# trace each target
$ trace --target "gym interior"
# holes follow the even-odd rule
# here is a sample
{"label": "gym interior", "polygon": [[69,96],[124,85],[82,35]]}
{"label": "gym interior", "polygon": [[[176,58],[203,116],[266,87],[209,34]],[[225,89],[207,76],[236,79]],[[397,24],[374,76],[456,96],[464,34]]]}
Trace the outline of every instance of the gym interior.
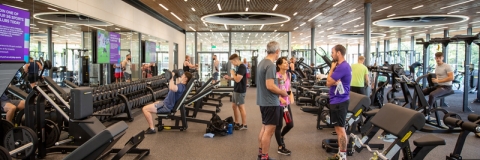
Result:
{"label": "gym interior", "polygon": [[[257,94],[262,85],[259,64],[270,55],[268,44],[272,41],[279,42],[274,54],[286,58],[290,66],[288,72],[292,75],[290,91],[294,101],[280,118],[283,124],[295,125],[282,139],[283,146],[278,145],[274,134],[267,150],[268,156],[277,159],[328,159],[340,152],[331,112],[329,81],[332,63],[336,64],[337,44],[345,47],[344,60],[352,66],[363,56],[369,82],[363,95],[352,92],[345,93],[350,98],[344,127],[347,135],[346,159],[449,159],[480,159],[480,154],[477,150],[480,134],[479,52],[480,40],[480,2],[473,0],[441,0],[431,1],[409,0],[210,0],[0,0],[0,90],[2,94],[2,125],[0,129],[0,159],[182,159],[251,159],[263,157],[259,153],[259,133],[264,129],[262,113],[257,101],[266,97]],[[235,54],[248,70],[245,77],[247,86],[244,94],[245,124],[240,116],[235,117],[236,99],[234,88],[239,82],[229,80],[239,69],[229,58]],[[423,89],[438,87],[438,63],[450,65],[448,74],[453,73],[450,85],[451,91],[435,98],[433,104],[429,104],[429,95],[422,93]],[[150,119],[145,117],[145,108],[166,100],[173,86],[181,83],[185,86],[168,113],[152,113]],[[154,123],[154,133],[146,133],[150,121]],[[443,62],[436,61],[437,54],[442,52]],[[193,76],[183,83],[185,75],[187,71]],[[288,148],[288,152],[280,151],[279,147]]]}

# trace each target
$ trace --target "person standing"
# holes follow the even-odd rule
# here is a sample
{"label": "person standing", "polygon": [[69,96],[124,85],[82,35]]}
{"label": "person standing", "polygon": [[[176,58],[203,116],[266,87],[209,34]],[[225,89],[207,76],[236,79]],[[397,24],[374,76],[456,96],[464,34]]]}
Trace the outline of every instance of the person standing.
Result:
{"label": "person standing", "polygon": [[246,67],[246,73],[247,87],[250,87],[248,80],[249,80],[251,76],[250,73],[251,75],[250,71],[250,67],[251,69],[250,63],[248,63],[246,58],[244,58],[243,61],[243,63]]}
{"label": "person standing", "polygon": [[[291,77],[289,72],[286,71],[290,68],[289,67],[288,62],[286,58],[287,57],[280,57],[276,62],[276,71],[277,71],[276,75],[280,84],[279,86],[281,90],[282,88],[282,83],[284,88],[289,94],[290,95],[287,97],[283,97],[279,96],[280,103],[281,109],[281,115],[283,115],[287,114],[288,118],[287,120],[287,118],[280,116],[280,122],[277,126],[275,130],[275,137],[278,145],[278,149],[277,153],[285,155],[290,155],[291,151],[285,148],[284,136],[293,128],[293,119],[291,109],[289,104],[294,103],[294,98],[292,93],[291,95]],[[286,126],[282,129],[283,123],[283,119],[285,118]],[[287,111],[286,113],[283,111]]]}
{"label": "person standing", "polygon": [[114,75],[116,79],[116,83],[121,82],[122,82],[121,78],[123,77],[123,73],[121,68],[122,68],[120,63],[115,63],[117,64],[114,64],[115,71]]}
{"label": "person standing", "polygon": [[[246,82],[246,69],[245,65],[241,63],[240,58],[237,54],[234,54],[229,57],[229,61],[237,68],[236,72],[232,69],[231,71],[230,69],[231,77],[225,74],[224,78],[228,80],[232,80],[235,82],[234,85],[234,90],[232,98],[232,108],[234,112],[235,130],[247,130],[246,115],[244,104],[245,104]],[[239,112],[240,112],[242,120],[241,126],[238,122],[239,116],[238,117]]]}
{"label": "person standing", "polygon": [[184,61],[183,68],[184,72],[190,72],[190,69],[194,69],[199,65],[194,65],[190,63],[190,56],[187,55],[185,58],[185,63]]}
{"label": "person standing", "polygon": [[352,75],[352,79],[350,85],[350,89],[351,91],[359,94],[366,95],[366,88],[365,84],[369,85],[368,68],[363,64],[366,57],[360,56],[358,58],[358,63],[351,65]]}
{"label": "person standing", "polygon": [[274,63],[278,58],[280,53],[280,47],[279,43],[275,41],[272,41],[267,44],[267,55],[258,65],[258,72],[256,72],[257,91],[257,95],[263,98],[257,98],[257,105],[259,105],[262,117],[262,127],[259,134],[259,149],[258,158],[262,160],[270,159],[268,153],[270,146],[271,137],[275,131],[277,125],[280,123],[281,111],[279,96],[287,97],[288,96],[287,92],[278,88],[278,82],[276,74],[276,67]]}
{"label": "person standing", "polygon": [[30,85],[32,89],[35,85],[36,87],[36,83],[39,77],[39,71],[42,70],[43,67],[42,66],[38,60],[36,63],[32,57],[29,57],[29,63],[28,63],[24,66],[24,70],[27,74],[28,72],[28,80],[30,84]]}
{"label": "person standing", "polygon": [[213,69],[214,69],[212,84],[215,84],[219,79],[219,62],[216,55],[213,55]]}
{"label": "person standing", "polygon": [[337,45],[332,48],[332,55],[333,60],[327,80],[327,85],[330,89],[329,93],[330,99],[330,120],[332,125],[333,125],[338,138],[338,153],[332,157],[329,157],[330,160],[346,160],[347,158],[346,151],[347,153],[347,137],[345,129],[347,111],[349,103],[349,96],[350,84],[352,77],[352,71],[350,65],[345,61],[346,49],[343,45]]}
{"label": "person standing", "polygon": [[122,62],[122,69],[124,73],[125,79],[126,82],[130,82],[132,79],[131,62],[131,54],[127,54],[126,57],[127,58],[123,61]]}
{"label": "person standing", "polygon": [[295,57],[291,57],[290,59],[289,70],[290,74],[291,72],[291,80],[294,81],[296,80],[296,74],[294,73],[295,69],[295,64],[296,60]]}
{"label": "person standing", "polygon": [[432,82],[438,84],[436,87],[425,88],[423,91],[424,95],[428,95],[429,96],[428,103],[431,108],[435,102],[435,99],[440,96],[453,92],[452,87],[452,82],[454,79],[453,71],[450,65],[446,63],[443,62],[444,57],[442,52],[438,52],[436,53],[435,54],[435,60],[437,64],[435,68],[435,72],[436,78],[432,78]]}

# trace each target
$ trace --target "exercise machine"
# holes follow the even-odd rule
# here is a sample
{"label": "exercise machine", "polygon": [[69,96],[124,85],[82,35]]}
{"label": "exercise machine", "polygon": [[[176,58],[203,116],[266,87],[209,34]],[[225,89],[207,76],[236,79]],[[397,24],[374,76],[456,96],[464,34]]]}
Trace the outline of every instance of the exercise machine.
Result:
{"label": "exercise machine", "polygon": [[446,117],[444,121],[445,124],[454,127],[460,127],[462,130],[459,135],[454,149],[453,152],[448,155],[447,155],[446,159],[449,160],[459,160],[463,159],[461,155],[464,144],[467,137],[471,132],[476,133],[480,133],[480,116],[475,114],[471,114],[469,115],[468,116],[468,120],[471,122],[465,121],[463,121],[460,119],[452,117]]}

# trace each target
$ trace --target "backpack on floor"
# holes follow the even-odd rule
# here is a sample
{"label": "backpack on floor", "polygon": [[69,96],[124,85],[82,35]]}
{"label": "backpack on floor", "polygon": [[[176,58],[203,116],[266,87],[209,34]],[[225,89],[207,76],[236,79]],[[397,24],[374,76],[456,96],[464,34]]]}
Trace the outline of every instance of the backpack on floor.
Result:
{"label": "backpack on floor", "polygon": [[206,133],[212,133],[216,135],[220,135],[224,136],[227,135],[228,127],[229,124],[234,124],[233,118],[231,116],[226,118],[227,119],[223,120],[217,115],[215,115],[211,118],[210,122],[211,123],[207,125]]}

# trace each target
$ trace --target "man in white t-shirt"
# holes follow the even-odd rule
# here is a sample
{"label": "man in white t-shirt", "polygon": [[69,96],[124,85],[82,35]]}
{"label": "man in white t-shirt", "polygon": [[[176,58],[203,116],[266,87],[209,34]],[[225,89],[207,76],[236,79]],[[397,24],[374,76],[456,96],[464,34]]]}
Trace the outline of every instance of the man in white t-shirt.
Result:
{"label": "man in white t-shirt", "polygon": [[435,54],[435,59],[437,64],[435,68],[435,72],[436,78],[432,78],[432,82],[437,84],[437,86],[436,87],[426,88],[423,90],[424,95],[428,95],[429,97],[428,103],[431,108],[435,102],[435,98],[453,92],[452,87],[452,82],[454,79],[453,71],[450,65],[446,63],[443,62],[444,57],[442,52],[438,52],[436,53]]}

